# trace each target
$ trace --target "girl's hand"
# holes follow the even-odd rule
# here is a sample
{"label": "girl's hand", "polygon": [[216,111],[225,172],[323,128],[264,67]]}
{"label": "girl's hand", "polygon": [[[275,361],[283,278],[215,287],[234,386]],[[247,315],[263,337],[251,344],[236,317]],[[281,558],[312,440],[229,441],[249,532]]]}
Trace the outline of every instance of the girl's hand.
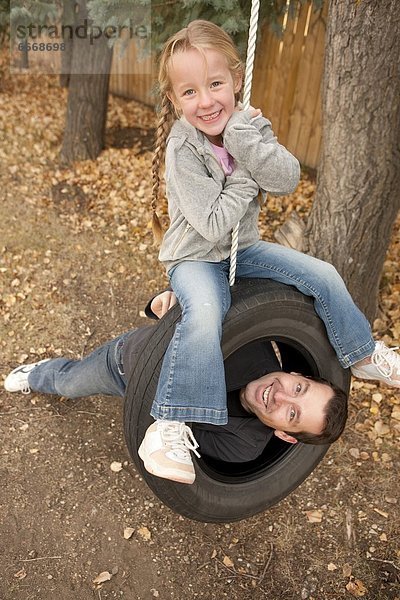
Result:
{"label": "girl's hand", "polygon": [[165,291],[155,297],[152,301],[150,305],[152,311],[159,319],[163,317],[167,312],[171,308],[177,303],[177,299],[175,293],[171,291]]}
{"label": "girl's hand", "polygon": [[261,109],[256,109],[252,107],[250,107],[250,113],[252,118],[262,115],[262,113]]}
{"label": "girl's hand", "polygon": [[[253,118],[263,114],[262,113],[261,109],[256,109],[250,106],[249,109],[250,117]],[[243,108],[239,106],[236,106],[234,110],[234,112],[239,112],[243,111]]]}

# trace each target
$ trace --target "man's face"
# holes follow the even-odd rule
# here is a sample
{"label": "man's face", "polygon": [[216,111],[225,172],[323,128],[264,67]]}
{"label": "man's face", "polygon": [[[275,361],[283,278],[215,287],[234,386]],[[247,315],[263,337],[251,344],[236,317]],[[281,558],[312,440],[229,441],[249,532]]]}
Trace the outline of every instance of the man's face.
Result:
{"label": "man's face", "polygon": [[333,390],[328,385],[314,381],[296,373],[274,372],[251,382],[240,391],[240,400],[245,409],[253,413],[266,425],[274,429],[277,436],[286,441],[294,443],[295,439],[284,432],[296,433],[304,432],[320,434],[324,426],[324,413],[328,402],[333,396]]}

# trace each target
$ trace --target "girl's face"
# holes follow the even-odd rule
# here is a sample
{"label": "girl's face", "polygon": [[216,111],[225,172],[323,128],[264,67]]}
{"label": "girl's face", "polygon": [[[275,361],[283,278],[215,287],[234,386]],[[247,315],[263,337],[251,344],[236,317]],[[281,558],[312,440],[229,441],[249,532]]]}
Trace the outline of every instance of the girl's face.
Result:
{"label": "girl's face", "polygon": [[199,130],[203,132],[212,143],[220,145],[222,141],[222,133],[235,108],[235,93],[240,90],[242,82],[240,77],[235,81],[229,69],[226,57],[219,52],[211,49],[205,49],[202,54],[196,49],[191,49],[176,54],[170,59],[169,72],[173,93],[169,96],[176,109],[180,110],[187,121]]}

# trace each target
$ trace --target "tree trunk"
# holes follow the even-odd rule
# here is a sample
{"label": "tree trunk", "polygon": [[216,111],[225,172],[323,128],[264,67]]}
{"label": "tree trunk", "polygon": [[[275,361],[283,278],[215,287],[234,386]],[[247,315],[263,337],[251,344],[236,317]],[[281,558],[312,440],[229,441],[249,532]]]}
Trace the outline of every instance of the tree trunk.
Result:
{"label": "tree trunk", "polygon": [[[66,125],[61,153],[61,162],[68,165],[73,161],[89,159],[95,159],[104,147],[104,139],[107,110],[109,82],[109,75],[111,67],[112,53],[105,38],[98,39],[92,44],[89,36],[79,38],[75,35],[73,41],[73,49],[67,106]],[[80,0],[73,31],[77,32],[77,27],[82,26],[87,18],[86,0]]]}
{"label": "tree trunk", "polygon": [[380,278],[393,224],[400,206],[400,82],[399,71],[400,49],[400,10],[396,0],[330,0],[327,30],[323,99],[323,138],[321,159],[319,164],[316,196],[309,219],[307,233],[310,253],[334,264],[343,277],[355,301],[371,321],[375,318]]}
{"label": "tree trunk", "polygon": [[68,34],[68,26],[73,25],[75,18],[75,0],[64,0],[62,4],[62,9],[61,24],[66,27],[66,33],[63,34],[63,41],[65,49],[61,53],[61,61],[60,84],[61,87],[68,88],[71,71],[73,47],[73,40]]}
{"label": "tree trunk", "polygon": [[20,68],[25,69],[29,69],[29,53],[27,47],[28,42],[25,38],[22,43],[23,48],[21,52],[21,57]]}

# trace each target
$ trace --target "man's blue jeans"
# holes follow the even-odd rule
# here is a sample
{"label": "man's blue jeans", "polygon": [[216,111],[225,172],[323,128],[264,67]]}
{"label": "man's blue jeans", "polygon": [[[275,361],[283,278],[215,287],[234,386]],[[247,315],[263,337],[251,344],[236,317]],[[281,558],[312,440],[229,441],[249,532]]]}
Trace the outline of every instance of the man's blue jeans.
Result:
{"label": "man's blue jeans", "polygon": [[122,362],[122,347],[127,333],[124,333],[113,340],[103,345],[81,360],[74,360],[63,358],[52,359],[35,367],[28,376],[28,383],[31,389],[38,392],[53,394],[70,398],[74,398],[98,394],[125,397],[126,382]]}
{"label": "man's blue jeans", "polygon": [[[203,422],[219,425],[227,423],[226,392],[222,354],[220,345],[223,320],[230,306],[230,292],[228,280],[229,258],[219,263],[184,261],[171,269],[169,273],[172,287],[182,308],[182,318],[175,331],[164,358],[155,400],[150,414],[156,419]],[[238,252],[236,276],[240,278],[266,278],[294,286],[305,295],[313,297],[315,309],[325,325],[329,339],[342,366],[347,367],[372,354],[375,346],[368,321],[354,303],[342,279],[333,266],[310,256],[276,244],[260,241],[255,244]]]}

